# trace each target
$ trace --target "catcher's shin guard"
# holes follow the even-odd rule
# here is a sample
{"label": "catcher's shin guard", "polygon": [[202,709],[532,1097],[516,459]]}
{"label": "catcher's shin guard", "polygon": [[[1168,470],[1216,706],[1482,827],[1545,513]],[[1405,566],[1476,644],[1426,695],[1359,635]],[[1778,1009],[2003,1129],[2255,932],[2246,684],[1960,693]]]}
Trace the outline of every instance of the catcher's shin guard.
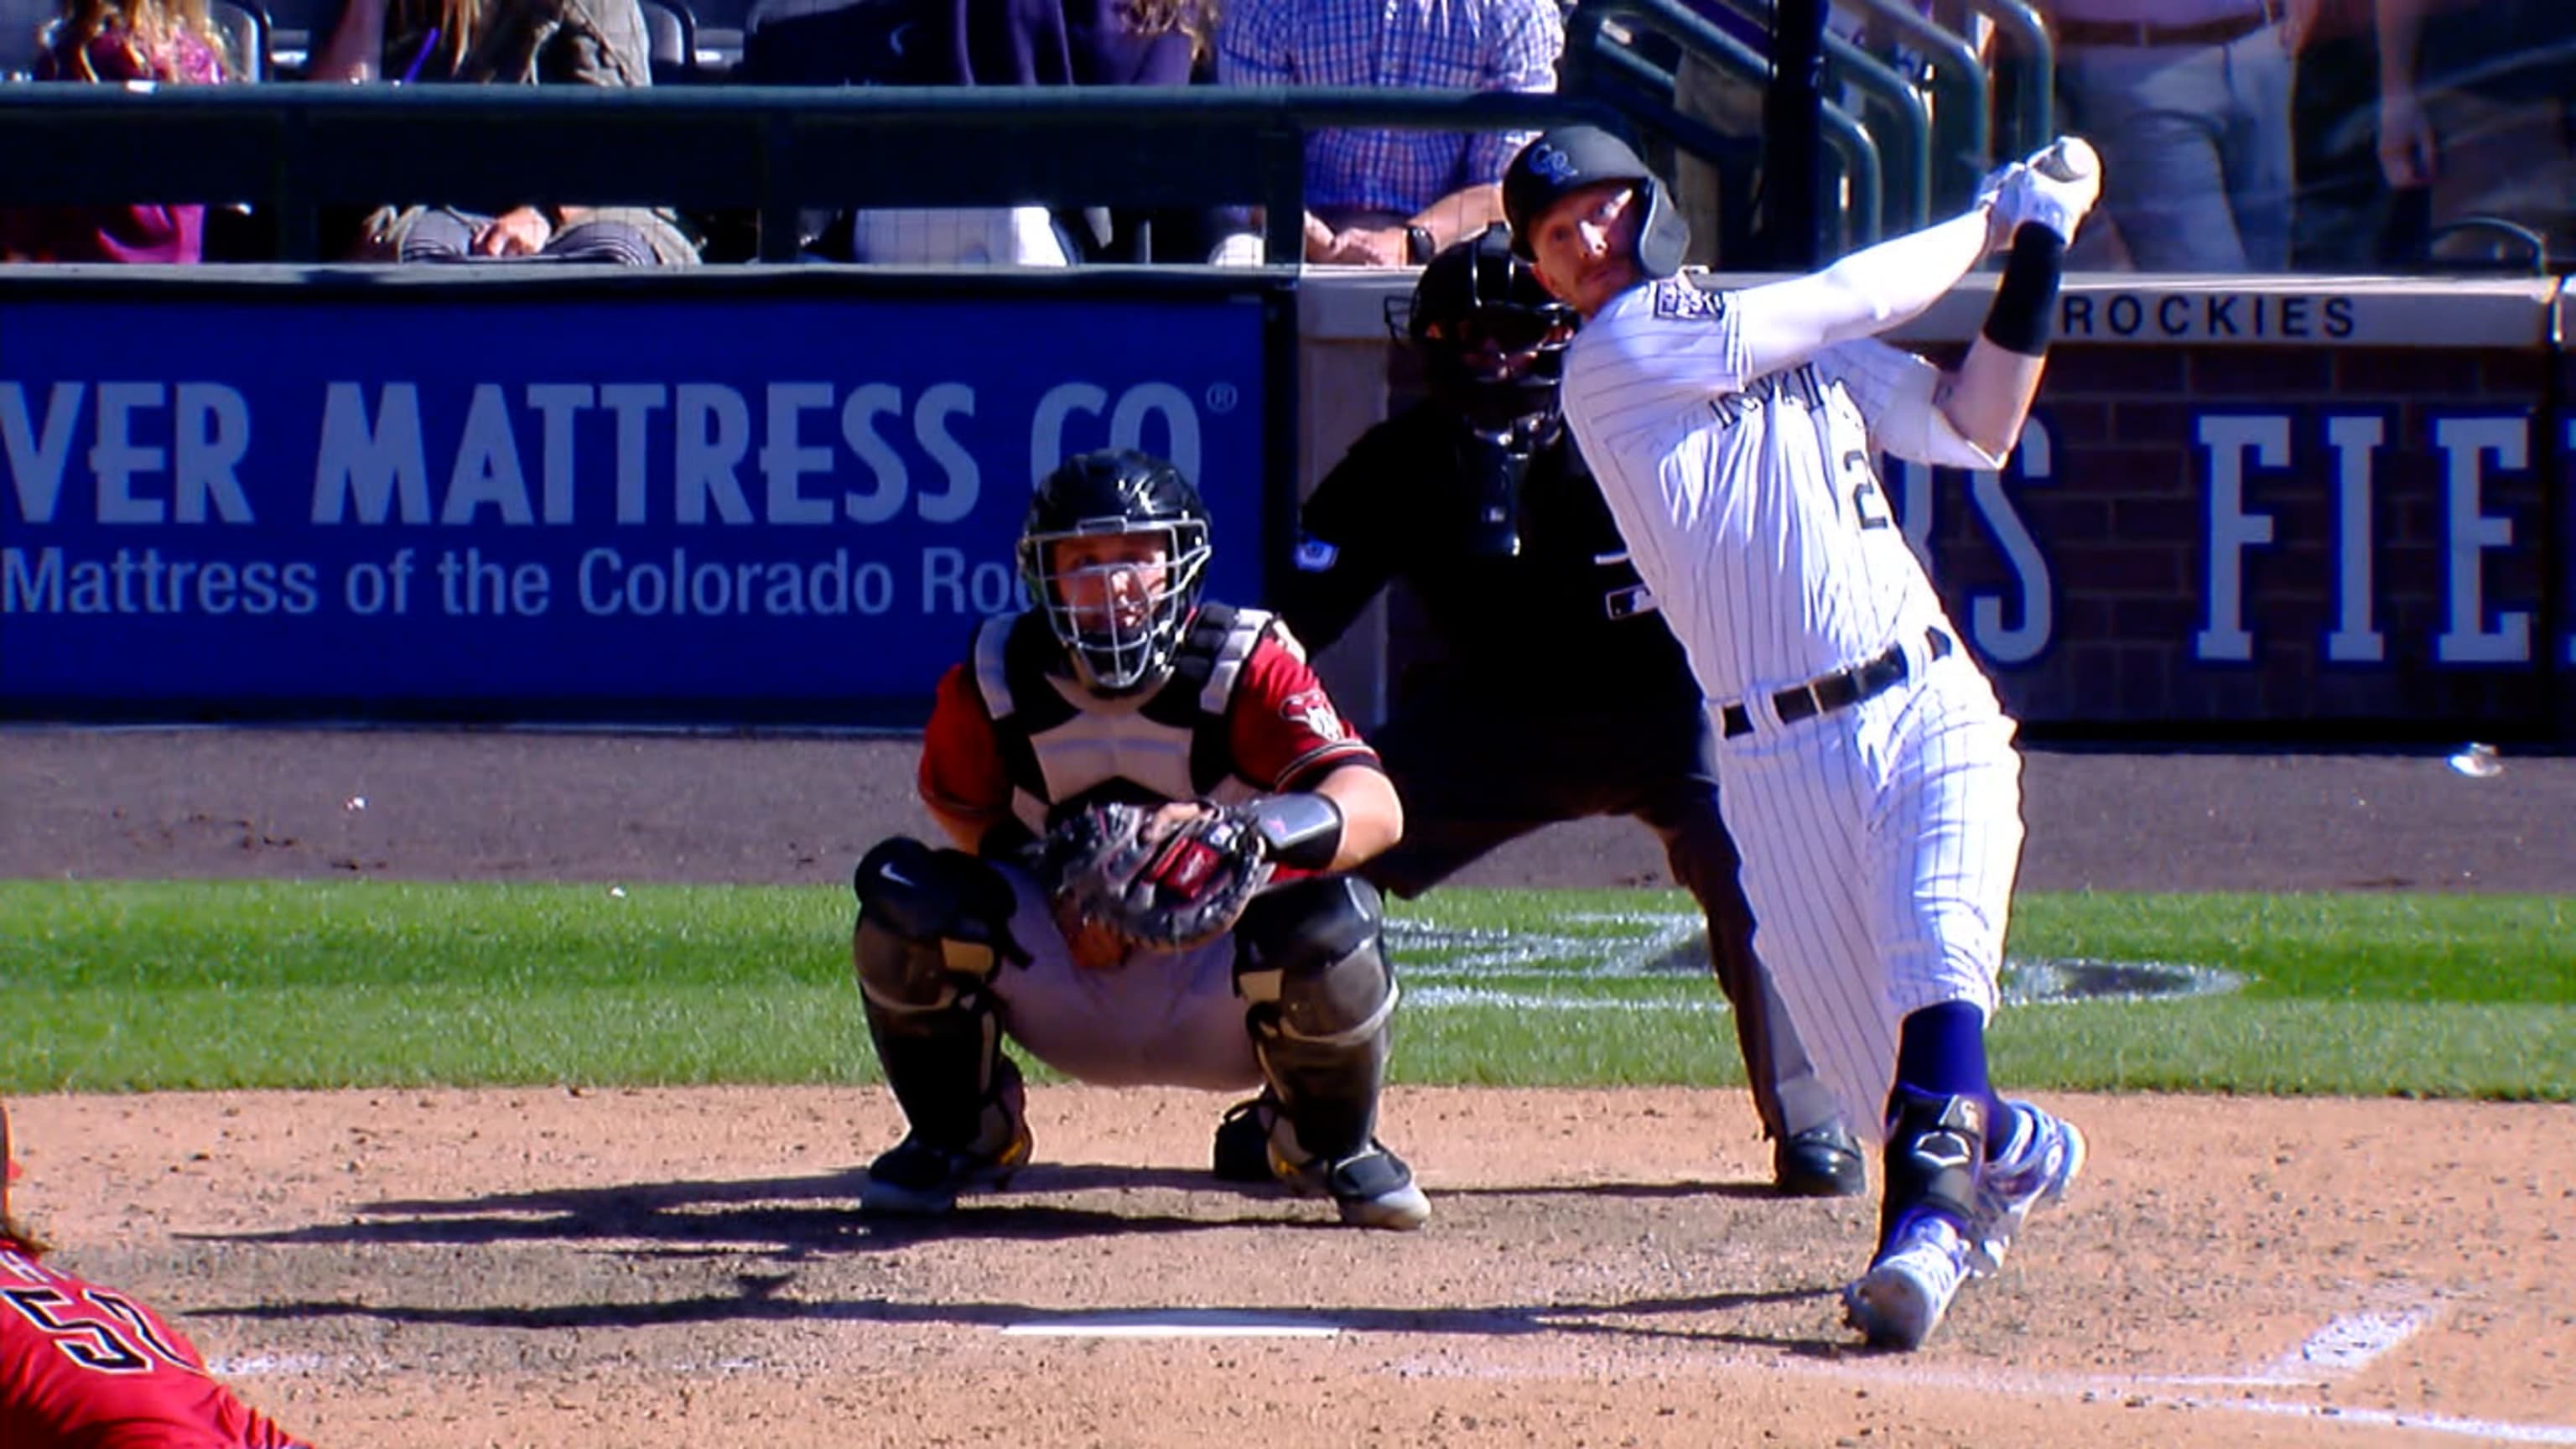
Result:
{"label": "catcher's shin guard", "polygon": [[1941,1216],[1962,1237],[1978,1222],[1979,1178],[1988,1130],[1986,1099],[1969,1096],[1933,1096],[1900,1086],[1891,1094],[1884,1157],[1884,1181],[1879,1242],[1883,1253],[1896,1243],[1903,1229],[1927,1213]]}
{"label": "catcher's shin guard", "polygon": [[967,1147],[1001,1127],[990,1119],[1001,1095],[1000,1023],[986,983],[1002,959],[1021,959],[1007,932],[1012,892],[990,866],[958,851],[935,851],[907,838],[878,845],[860,864],[853,880],[860,908],[853,938],[853,958],[870,1032],[885,1075],[917,1138],[944,1146]]}
{"label": "catcher's shin guard", "polygon": [[1375,889],[1354,876],[1307,878],[1257,898],[1235,927],[1237,988],[1251,1004],[1248,1020],[1262,1068],[1303,1153],[1337,1162],[1370,1150],[1389,1049],[1389,1027],[1398,992],[1380,946],[1380,899]]}

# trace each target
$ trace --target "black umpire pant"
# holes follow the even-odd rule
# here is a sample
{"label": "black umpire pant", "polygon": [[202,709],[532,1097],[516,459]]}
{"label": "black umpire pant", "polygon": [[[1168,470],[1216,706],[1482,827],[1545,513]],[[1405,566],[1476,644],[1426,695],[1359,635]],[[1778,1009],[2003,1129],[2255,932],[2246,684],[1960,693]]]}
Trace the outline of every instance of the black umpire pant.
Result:
{"label": "black umpire pant", "polygon": [[1720,814],[1710,721],[1696,699],[1664,703],[1630,700],[1620,709],[1534,711],[1528,698],[1444,688],[1405,698],[1389,721],[1369,735],[1402,801],[1406,825],[1399,844],[1360,867],[1360,873],[1387,893],[1411,900],[1512,839],[1548,825],[1595,816],[1630,816],[1657,832],[1674,878],[1695,897],[1707,919],[1713,972],[1731,1007],[1751,1089],[1767,1137],[1783,1135],[1778,1086],[1784,1056],[1801,1072],[1809,1065],[1792,1038],[1775,1048],[1788,1027],[1753,952],[1753,918],[1738,881],[1740,857]]}

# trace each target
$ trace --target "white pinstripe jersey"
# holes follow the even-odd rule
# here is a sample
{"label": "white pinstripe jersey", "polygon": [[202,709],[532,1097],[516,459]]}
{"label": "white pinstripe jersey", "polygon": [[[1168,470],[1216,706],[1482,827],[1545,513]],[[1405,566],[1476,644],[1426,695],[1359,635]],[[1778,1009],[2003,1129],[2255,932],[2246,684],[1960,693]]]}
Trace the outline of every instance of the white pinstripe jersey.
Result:
{"label": "white pinstripe jersey", "polygon": [[1875,459],[1882,448],[1908,457],[1943,452],[1924,429],[1937,372],[1926,360],[1872,340],[1841,343],[1755,377],[1743,312],[1759,294],[1712,292],[1681,278],[1632,287],[1584,324],[1566,355],[1563,407],[1644,578],[1712,701],[1783,688],[1875,657],[1909,632],[1942,620],[1941,605],[1879,488]]}

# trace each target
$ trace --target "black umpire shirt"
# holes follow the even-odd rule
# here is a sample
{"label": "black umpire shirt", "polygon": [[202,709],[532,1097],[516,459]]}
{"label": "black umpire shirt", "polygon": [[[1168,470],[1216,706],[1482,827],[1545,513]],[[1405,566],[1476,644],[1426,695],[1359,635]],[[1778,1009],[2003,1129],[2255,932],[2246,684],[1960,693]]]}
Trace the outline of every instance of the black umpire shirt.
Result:
{"label": "black umpire shirt", "polygon": [[1564,432],[1534,456],[1520,491],[1519,554],[1485,557],[1474,550],[1479,481],[1463,473],[1460,424],[1441,404],[1425,401],[1391,417],[1364,434],[1303,505],[1303,535],[1279,610],[1300,642],[1318,652],[1337,639],[1391,578],[1404,579],[1447,656],[1428,679],[1409,670],[1403,694],[1437,686],[1438,693],[1509,697],[1524,712],[1546,714],[1697,704],[1700,696],[1682,650],[1653,607],[1596,485]]}

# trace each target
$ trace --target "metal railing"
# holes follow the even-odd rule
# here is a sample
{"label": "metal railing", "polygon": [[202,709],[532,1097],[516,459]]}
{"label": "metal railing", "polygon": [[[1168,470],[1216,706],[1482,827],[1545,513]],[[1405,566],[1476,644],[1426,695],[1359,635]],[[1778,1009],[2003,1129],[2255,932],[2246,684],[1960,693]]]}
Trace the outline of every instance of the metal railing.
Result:
{"label": "metal railing", "polygon": [[[1741,197],[1749,193],[1735,181],[1751,170],[1740,153],[1747,147],[1760,151],[1759,137],[1726,136],[1679,107],[1674,70],[1640,48],[1635,28],[1639,23],[1755,89],[1769,83],[1768,59],[1677,0],[1582,0],[1568,18],[1566,52],[1568,81],[1642,116],[1649,124],[1729,177],[1729,196]],[[1882,235],[1890,186],[1881,147],[1873,133],[1848,111],[1828,100],[1819,107],[1819,136],[1839,164],[1849,200],[1840,220],[1843,248],[1861,245]],[[1728,217],[1731,242],[1742,242],[1744,217],[1737,211]]]}
{"label": "metal railing", "polygon": [[[1829,30],[1823,37],[1826,85],[1840,88],[1860,103],[1856,115],[1880,153],[1883,194],[1880,202],[1887,230],[1912,230],[1928,220],[1932,170],[1932,115],[1924,94],[1889,64]],[[1729,0],[1739,11],[1768,27],[1777,22],[1776,0]],[[1660,5],[1674,0],[1651,0]]]}
{"label": "metal railing", "polygon": [[1964,0],[1966,4],[1995,24],[2000,42],[1992,67],[1996,112],[1994,128],[2003,156],[2022,157],[2049,143],[2058,130],[2055,114],[2055,47],[2044,22],[2033,7],[2022,0]]}
{"label": "metal railing", "polygon": [[1941,213],[1964,207],[1993,163],[1991,81],[1981,60],[1964,37],[1925,18],[1908,0],[1862,0],[1864,7],[1922,64],[1929,101],[1931,131],[1927,207]]}

